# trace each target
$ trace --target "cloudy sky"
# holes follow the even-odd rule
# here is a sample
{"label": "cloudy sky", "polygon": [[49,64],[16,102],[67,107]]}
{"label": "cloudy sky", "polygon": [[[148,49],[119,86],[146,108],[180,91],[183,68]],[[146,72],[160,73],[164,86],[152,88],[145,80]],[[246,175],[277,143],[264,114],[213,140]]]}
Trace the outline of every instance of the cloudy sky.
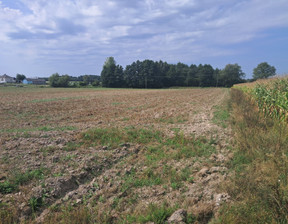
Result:
{"label": "cloudy sky", "polygon": [[105,60],[108,56],[113,56],[118,64],[125,66],[137,60],[149,59],[166,61],[170,63],[182,62],[186,64],[210,64],[215,68],[224,68],[227,63],[238,63],[246,74],[247,78],[251,77],[253,69],[260,63],[265,61],[276,67],[278,74],[288,74],[288,0],[142,0],[20,0],[0,0],[0,74],[7,74],[14,77],[17,73],[24,74],[28,77],[37,77],[49,76],[55,72],[77,76],[87,74],[100,74]]}

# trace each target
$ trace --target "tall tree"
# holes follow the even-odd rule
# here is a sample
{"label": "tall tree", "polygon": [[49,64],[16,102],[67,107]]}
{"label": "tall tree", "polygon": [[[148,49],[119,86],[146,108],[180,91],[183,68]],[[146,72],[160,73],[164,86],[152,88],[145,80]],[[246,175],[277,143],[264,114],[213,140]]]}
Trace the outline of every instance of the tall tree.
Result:
{"label": "tall tree", "polygon": [[197,65],[193,64],[191,64],[189,68],[188,74],[186,79],[185,82],[187,86],[199,86],[199,81],[197,77],[198,69]]}
{"label": "tall tree", "polygon": [[276,73],[276,69],[275,67],[270,65],[266,62],[263,62],[259,64],[258,65],[255,69],[254,67],[253,74],[253,78],[256,79],[262,79],[267,78],[271,76],[274,76]]}
{"label": "tall tree", "polygon": [[22,74],[17,74],[16,77],[16,81],[17,83],[21,83],[25,78],[26,80],[26,76]]}
{"label": "tall tree", "polygon": [[69,85],[69,77],[70,76],[66,75],[61,76],[57,73],[54,74],[49,77],[49,83],[51,87],[68,87]]}
{"label": "tall tree", "polygon": [[178,86],[184,86],[188,84],[184,82],[186,81],[189,71],[189,66],[183,63],[179,62],[178,62],[176,66],[176,77],[175,84],[173,85]]}
{"label": "tall tree", "polygon": [[212,66],[208,64],[205,64],[204,67],[201,63],[198,67],[198,71],[197,75],[199,80],[199,86],[204,87],[209,87],[213,85],[214,81],[214,70]]}
{"label": "tall tree", "polygon": [[157,75],[159,76],[157,80],[159,86],[156,88],[167,87],[169,86],[169,80],[167,76],[168,72],[170,68],[170,65],[166,62],[164,62],[160,60],[160,61],[156,63],[157,65]]}
{"label": "tall tree", "polygon": [[237,63],[235,64],[227,64],[224,69],[220,71],[219,78],[219,82],[220,82],[222,86],[229,87],[233,86],[233,84],[239,83],[243,82],[243,78],[245,77],[245,73],[242,71],[241,66],[240,67]]}
{"label": "tall tree", "polygon": [[101,74],[102,86],[105,87],[115,87],[115,78],[116,66],[116,62],[114,58],[115,57],[108,57],[105,62],[103,66],[103,68]]}
{"label": "tall tree", "polygon": [[137,61],[132,63],[131,65],[127,65],[125,69],[124,76],[125,83],[127,87],[134,88],[139,88],[140,77],[141,69],[142,66],[140,65],[142,64],[138,59]]}
{"label": "tall tree", "polygon": [[111,87],[119,88],[121,87],[125,87],[124,78],[124,74],[123,67],[120,65],[116,65],[116,67],[114,73],[114,79],[112,84]]}
{"label": "tall tree", "polygon": [[167,86],[165,87],[169,87],[176,86],[177,79],[177,75],[176,66],[175,64],[170,64],[170,67],[166,75],[167,79],[168,83],[167,81]]}

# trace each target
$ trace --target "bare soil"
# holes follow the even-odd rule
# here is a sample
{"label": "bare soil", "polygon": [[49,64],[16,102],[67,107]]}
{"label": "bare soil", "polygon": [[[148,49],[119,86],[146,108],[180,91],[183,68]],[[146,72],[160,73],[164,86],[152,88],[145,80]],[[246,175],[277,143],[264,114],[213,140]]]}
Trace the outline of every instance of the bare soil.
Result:
{"label": "bare soil", "polygon": [[[184,209],[204,223],[216,216],[220,206],[229,199],[229,195],[222,191],[221,184],[229,174],[226,166],[232,155],[229,149],[229,142],[231,134],[230,128],[224,128],[220,125],[216,125],[212,120],[215,107],[223,105],[228,98],[229,93],[228,89],[212,88],[207,88],[151,90],[143,90],[71,89],[31,88],[8,88],[2,87],[0,91],[0,182],[4,183],[12,178],[15,173],[24,173],[43,168],[43,178],[34,178],[20,185],[18,189],[8,194],[0,193],[0,203],[13,207],[18,217],[18,222],[32,220],[39,223],[48,222],[51,218],[52,209],[61,206],[75,206],[84,205],[88,207],[97,207],[99,215],[107,210],[115,222],[123,218],[125,214],[139,215],[151,203],[160,205],[165,202],[172,206]],[[215,150],[209,157],[170,159],[164,159],[149,167],[146,159],[147,145],[127,142],[116,148],[111,148],[101,145],[80,145],[81,134],[92,128],[117,128],[121,130],[129,127],[159,131],[163,133],[167,138],[175,136],[175,133],[181,133],[185,136],[196,139],[205,137],[209,143]],[[173,187],[168,180],[162,184],[156,184],[123,190],[125,179],[132,172],[144,173],[149,169],[159,170],[167,165],[177,173],[184,169],[189,169],[189,177],[194,181],[185,181],[177,188]],[[34,212],[31,204],[31,198],[44,198],[44,203]]]}

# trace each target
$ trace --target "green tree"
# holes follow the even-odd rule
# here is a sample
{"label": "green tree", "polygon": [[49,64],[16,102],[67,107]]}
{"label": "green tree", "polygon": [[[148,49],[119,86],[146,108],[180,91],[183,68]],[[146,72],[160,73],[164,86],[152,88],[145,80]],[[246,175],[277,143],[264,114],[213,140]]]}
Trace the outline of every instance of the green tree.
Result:
{"label": "green tree", "polygon": [[188,79],[187,78],[189,71],[189,66],[183,63],[179,62],[176,65],[176,79],[174,85],[175,86],[187,86],[187,82],[184,82]]}
{"label": "green tree", "polygon": [[199,82],[199,86],[204,87],[208,87],[213,86],[214,82],[214,70],[212,66],[208,64],[205,64],[204,67],[201,63],[198,67],[198,70],[197,74]]}
{"label": "green tree", "polygon": [[256,79],[262,79],[267,78],[271,76],[274,76],[276,73],[276,69],[275,67],[270,65],[266,62],[259,63],[257,67],[253,69],[253,78]]}
{"label": "green tree", "polygon": [[116,65],[116,62],[114,58],[112,57],[108,57],[105,62],[102,69],[101,76],[102,86],[105,87],[123,87],[124,79],[124,74],[122,66]]}
{"label": "green tree", "polygon": [[197,77],[198,69],[197,65],[193,64],[191,64],[189,68],[189,71],[186,79],[185,82],[187,86],[199,86],[199,79]]}
{"label": "green tree", "polygon": [[18,83],[22,83],[23,80],[26,79],[26,76],[22,74],[17,74],[16,77],[16,82]]}
{"label": "green tree", "polygon": [[90,78],[88,75],[84,75],[83,78],[83,83],[84,81],[85,85],[89,85],[90,81],[89,77]]}
{"label": "green tree", "polygon": [[49,77],[49,83],[51,87],[68,87],[69,85],[69,77],[70,76],[66,75],[61,76],[57,73],[54,74]]}
{"label": "green tree", "polygon": [[232,86],[237,83],[239,83],[243,82],[243,78],[245,77],[245,72],[244,74],[240,66],[236,63],[237,64],[227,64],[224,69],[220,71],[219,76],[219,86],[231,87]]}

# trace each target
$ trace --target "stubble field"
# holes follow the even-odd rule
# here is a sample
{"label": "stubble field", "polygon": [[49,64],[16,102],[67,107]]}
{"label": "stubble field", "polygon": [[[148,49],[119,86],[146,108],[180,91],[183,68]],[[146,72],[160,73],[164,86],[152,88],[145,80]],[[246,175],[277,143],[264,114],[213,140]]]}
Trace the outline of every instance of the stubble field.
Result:
{"label": "stubble field", "polygon": [[221,182],[229,175],[226,165],[232,155],[229,151],[230,128],[226,126],[227,113],[225,106],[229,93],[227,89],[207,88],[151,90],[105,89],[66,89],[1,87],[0,92],[0,206],[2,223],[24,222],[53,223],[144,223],[150,222],[161,223],[168,219],[175,210],[184,209],[188,214],[185,219],[186,223],[200,222],[205,223],[215,216],[221,204],[229,199],[229,195],[222,191]]}

